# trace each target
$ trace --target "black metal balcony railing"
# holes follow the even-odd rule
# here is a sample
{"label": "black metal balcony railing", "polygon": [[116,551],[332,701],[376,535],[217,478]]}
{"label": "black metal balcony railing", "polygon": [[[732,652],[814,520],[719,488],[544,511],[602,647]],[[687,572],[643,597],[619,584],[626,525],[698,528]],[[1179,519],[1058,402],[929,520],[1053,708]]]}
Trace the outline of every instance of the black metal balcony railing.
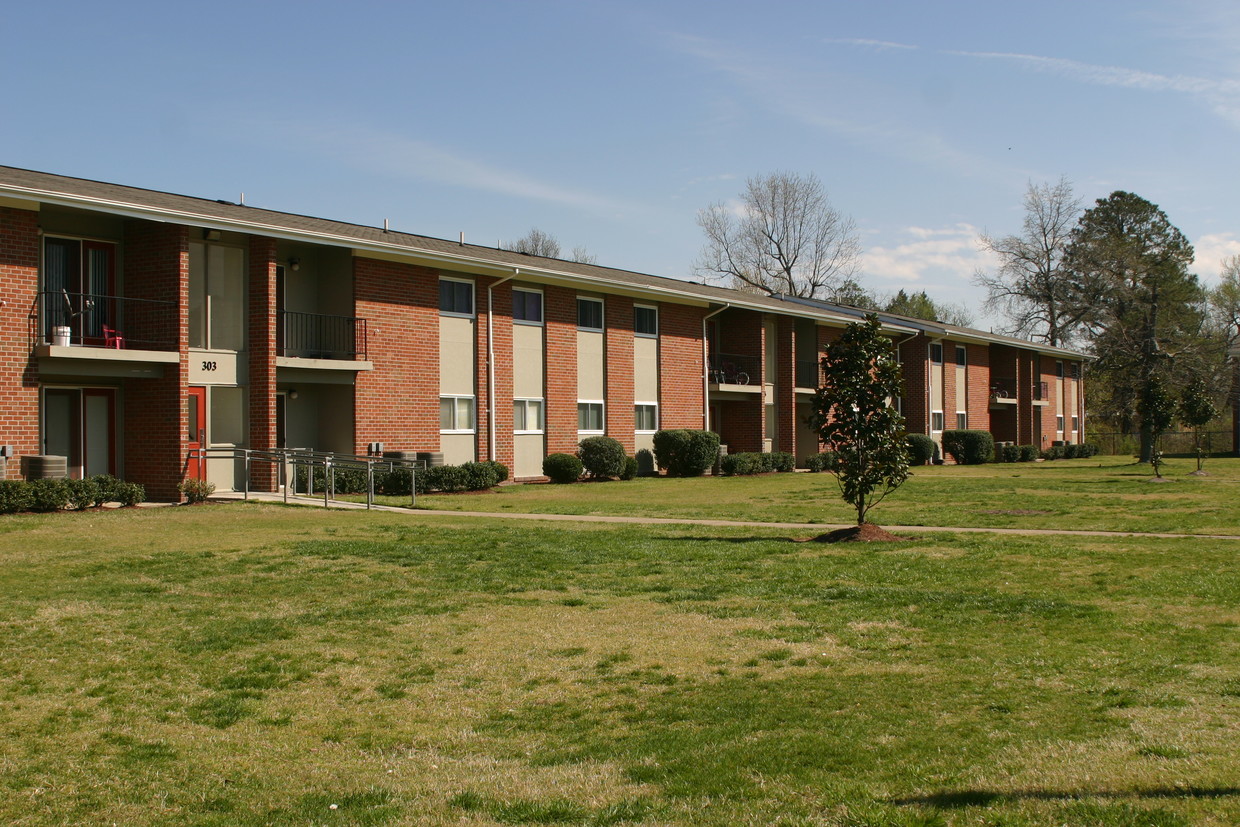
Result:
{"label": "black metal balcony railing", "polygon": [[797,360],[795,364],[795,383],[796,387],[807,388],[818,388],[820,384],[819,362],[815,360]]}
{"label": "black metal balcony railing", "polygon": [[1035,401],[1049,401],[1049,384],[1046,382],[1038,382],[1033,384],[1032,389],[1032,399]]}
{"label": "black metal balcony railing", "polygon": [[717,354],[711,357],[708,369],[709,381],[714,384],[756,385],[761,383],[760,361],[758,357],[745,356],[733,354]]}
{"label": "black metal balcony railing", "polygon": [[367,356],[367,319],[287,311],[281,311],[277,331],[279,352],[285,356],[293,357],[350,360],[365,360]]}
{"label": "black metal balcony railing", "polygon": [[[1015,379],[1008,378],[991,378],[990,397],[1000,399],[1017,399],[1017,391],[1018,385]],[[1049,400],[1049,384],[1045,382],[1035,382],[1030,386],[1031,394],[1032,401],[1044,401]]]}
{"label": "black metal balcony railing", "polygon": [[30,316],[32,340],[37,343],[91,347],[164,351],[177,351],[179,326],[176,302],[83,293],[71,293],[62,290],[40,292]]}

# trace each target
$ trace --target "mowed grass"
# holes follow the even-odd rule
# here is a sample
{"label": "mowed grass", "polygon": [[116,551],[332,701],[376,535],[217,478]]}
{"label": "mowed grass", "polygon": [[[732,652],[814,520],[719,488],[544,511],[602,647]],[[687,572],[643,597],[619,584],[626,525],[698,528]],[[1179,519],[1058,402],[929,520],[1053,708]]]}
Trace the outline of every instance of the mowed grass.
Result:
{"label": "mowed grass", "polygon": [[[1196,460],[1172,459],[1163,468],[1167,483],[1151,483],[1152,469],[1120,457],[1095,457],[1091,459],[975,466],[927,466],[914,468],[912,477],[871,513],[871,521],[884,525],[1074,529],[1240,535],[1240,458],[1209,459],[1204,477],[1190,476]],[[838,485],[832,475],[799,473],[743,477],[705,477],[689,480],[642,478],[627,482],[586,483],[567,486],[543,484],[502,486],[491,493],[422,496],[417,502],[421,509],[662,517],[708,517],[730,521],[855,523],[855,512],[840,499]],[[409,498],[380,498],[379,502],[407,507]]]}
{"label": "mowed grass", "polygon": [[1240,571],[1237,541],[931,534],[897,544],[841,547],[799,542],[780,530],[485,522],[467,518],[235,504],[204,507],[10,517],[0,520],[0,790],[0,823],[24,825],[787,824],[867,825],[1233,825],[1240,822]]}

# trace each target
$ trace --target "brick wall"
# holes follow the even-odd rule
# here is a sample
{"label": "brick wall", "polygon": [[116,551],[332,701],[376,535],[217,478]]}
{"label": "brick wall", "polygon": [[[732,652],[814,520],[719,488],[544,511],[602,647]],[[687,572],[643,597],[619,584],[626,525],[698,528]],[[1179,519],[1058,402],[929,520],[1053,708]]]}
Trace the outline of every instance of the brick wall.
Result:
{"label": "brick wall", "polygon": [[796,403],[795,384],[796,342],[795,319],[785,316],[779,316],[776,325],[776,375],[773,379],[774,383],[774,398],[777,434],[773,450],[796,454]]}
{"label": "brick wall", "polygon": [[627,456],[635,453],[634,436],[634,355],[633,300],[622,296],[608,296],[606,302],[605,365],[606,434],[621,442]]}
{"label": "brick wall", "polygon": [[966,356],[967,362],[967,399],[968,425],[969,429],[990,430],[991,425],[989,407],[989,379],[990,375],[989,358],[989,346],[968,343]]}
{"label": "brick wall", "polygon": [[[512,469],[513,465],[513,415],[511,403],[513,394],[512,305],[512,286],[507,282],[492,289],[493,317],[494,382],[496,402],[495,419],[496,459]],[[478,275],[476,282],[478,293],[478,320],[476,326],[477,381],[478,417],[476,456],[480,459],[489,459],[491,422],[487,408],[489,396],[487,354],[487,288],[497,280]]]}
{"label": "brick wall", "polygon": [[904,390],[902,397],[903,411],[906,423],[906,430],[910,433],[930,434],[928,387],[929,339],[923,333],[900,344]]}
{"label": "brick wall", "polygon": [[546,352],[546,376],[545,425],[547,453],[576,453],[578,440],[577,433],[577,292],[571,289],[548,285],[544,291],[545,342]]}
{"label": "brick wall", "polygon": [[[3,321],[0,337],[5,357],[0,363],[0,444],[13,445],[17,456],[43,453],[39,441],[39,375],[32,349],[38,338],[37,323],[31,319],[39,287],[39,255],[38,212],[0,206],[0,296],[4,302],[0,315]],[[20,461],[15,457],[7,464],[9,478],[19,477]]]}
{"label": "brick wall", "polygon": [[355,390],[354,453],[364,454],[367,442],[382,441],[386,450],[439,451],[439,353],[438,272],[430,268],[358,257],[354,259],[354,288],[355,316],[368,319],[369,355],[375,370],[358,372]]}
{"label": "brick wall", "polygon": [[660,337],[659,341],[660,427],[666,429],[686,428],[699,429],[704,428],[704,379],[702,321],[706,312],[704,308],[665,303],[660,303],[659,308]]}
{"label": "brick wall", "polygon": [[145,485],[148,499],[155,501],[179,501],[178,483],[186,477],[188,458],[185,436],[187,427],[185,404],[188,370],[188,229],[184,226],[133,220],[126,222],[123,248],[126,295],[175,302],[176,312],[167,314],[167,324],[175,329],[175,337],[181,357],[177,365],[163,365],[163,377],[156,379],[125,379],[123,392],[124,478]]}
{"label": "brick wall", "polygon": [[[277,447],[276,398],[276,343],[277,320],[276,240],[252,235],[249,240],[249,302],[248,319],[249,381],[249,446],[255,450],[270,451]],[[252,463],[250,484],[257,491],[275,491],[278,487],[278,469],[273,463]]]}

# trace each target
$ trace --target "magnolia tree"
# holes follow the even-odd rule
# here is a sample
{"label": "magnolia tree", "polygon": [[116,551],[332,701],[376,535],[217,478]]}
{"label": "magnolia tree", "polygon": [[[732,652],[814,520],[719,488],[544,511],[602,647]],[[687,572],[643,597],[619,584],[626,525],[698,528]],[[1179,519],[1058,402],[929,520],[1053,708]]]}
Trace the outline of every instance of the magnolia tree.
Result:
{"label": "magnolia tree", "polygon": [[822,360],[824,383],[817,391],[810,423],[820,436],[830,454],[826,469],[836,477],[844,500],[856,509],[858,526],[866,523],[868,512],[909,477],[909,457],[904,435],[904,419],[891,402],[901,394],[901,371],[891,341],[882,334],[877,317],[870,314],[865,321],[848,325],[840,339],[825,346]]}

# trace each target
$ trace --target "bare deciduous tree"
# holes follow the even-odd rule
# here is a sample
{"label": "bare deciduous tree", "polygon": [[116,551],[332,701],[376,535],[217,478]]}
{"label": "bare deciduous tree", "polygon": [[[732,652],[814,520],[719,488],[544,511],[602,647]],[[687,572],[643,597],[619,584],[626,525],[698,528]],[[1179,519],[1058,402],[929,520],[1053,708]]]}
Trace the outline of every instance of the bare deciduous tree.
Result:
{"label": "bare deciduous tree", "polygon": [[[537,256],[549,258],[561,258],[562,247],[554,236],[537,228],[532,228],[524,237],[501,245],[502,249]],[[597,257],[590,254],[584,246],[574,247],[568,260],[578,263],[591,264],[597,264]]]}
{"label": "bare deciduous tree", "polygon": [[1064,265],[1064,253],[1082,210],[1069,182],[1062,177],[1056,184],[1028,185],[1024,201],[1025,215],[1022,233],[998,238],[988,235],[981,236],[982,246],[999,256],[1000,266],[996,274],[976,273],[974,282],[987,290],[986,308],[1003,312],[1011,322],[1007,332],[1043,341],[1052,346],[1063,346],[1074,337],[1089,306],[1082,301],[1077,283]]}
{"label": "bare deciduous tree", "polygon": [[853,220],[833,207],[817,176],[780,172],[748,179],[738,207],[719,202],[700,211],[697,220],[708,238],[694,270],[698,275],[773,294],[833,300],[837,291],[851,282],[860,262],[860,244]]}

